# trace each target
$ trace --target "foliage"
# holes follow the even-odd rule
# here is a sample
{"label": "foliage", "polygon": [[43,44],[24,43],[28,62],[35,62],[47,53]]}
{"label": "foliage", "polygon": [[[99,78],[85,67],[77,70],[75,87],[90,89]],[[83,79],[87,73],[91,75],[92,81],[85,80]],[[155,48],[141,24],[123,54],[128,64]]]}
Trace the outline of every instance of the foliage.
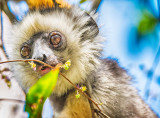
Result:
{"label": "foliage", "polygon": [[158,23],[158,19],[157,19],[151,14],[147,12],[144,12],[142,18],[139,23],[138,30],[139,33],[143,35],[144,34],[146,34],[150,32],[154,31],[155,27]]}
{"label": "foliage", "polygon": [[[79,85],[77,85],[77,89],[78,87],[82,92],[85,92],[87,90],[86,86],[79,87]],[[80,94],[78,90],[78,89],[76,91],[76,95],[75,96],[77,99],[80,98]]]}
{"label": "foliage", "polygon": [[81,4],[87,1],[88,0],[81,0],[80,3]]}
{"label": "foliage", "polygon": [[45,101],[51,94],[56,85],[57,80],[59,72],[59,70],[60,66],[58,66],[53,70],[52,70],[48,73],[41,77],[29,90],[26,96],[26,104],[25,111],[29,113],[29,118],[37,118],[41,117],[42,113],[41,115],[42,111],[43,105]]}
{"label": "foliage", "polygon": [[71,67],[71,61],[69,59],[65,64],[61,66],[63,69],[68,70],[69,68],[70,65]]}

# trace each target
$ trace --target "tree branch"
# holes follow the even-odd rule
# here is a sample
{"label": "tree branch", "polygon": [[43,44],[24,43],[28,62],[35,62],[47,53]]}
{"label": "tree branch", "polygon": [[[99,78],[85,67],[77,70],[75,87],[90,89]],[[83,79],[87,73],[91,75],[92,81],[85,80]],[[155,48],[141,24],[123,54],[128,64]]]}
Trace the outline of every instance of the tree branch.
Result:
{"label": "tree branch", "polygon": [[4,98],[0,98],[0,101],[6,101],[15,102],[24,103],[26,102],[21,100],[15,99],[10,99]]}
{"label": "tree branch", "polygon": [[5,13],[9,18],[12,23],[15,19],[15,16],[11,13],[7,5],[8,0],[0,0],[1,11],[4,11]]}
{"label": "tree branch", "polygon": [[100,4],[101,0],[91,0],[93,1],[92,5],[91,10],[92,11],[96,10],[96,12]]}
{"label": "tree branch", "polygon": [[[98,109],[98,113],[100,113],[107,118],[109,118],[109,116],[102,112],[102,111],[99,107],[98,105],[100,105],[93,100],[84,92],[71,82],[64,74],[60,73],[60,75],[64,77],[71,85],[72,83],[72,86],[80,92],[86,97],[94,104],[95,104],[95,105]],[[6,61],[0,62],[0,64],[12,62],[25,62],[34,61],[40,63],[53,69],[55,68],[50,65],[39,60],[31,59],[27,59],[25,60],[16,60]]]}

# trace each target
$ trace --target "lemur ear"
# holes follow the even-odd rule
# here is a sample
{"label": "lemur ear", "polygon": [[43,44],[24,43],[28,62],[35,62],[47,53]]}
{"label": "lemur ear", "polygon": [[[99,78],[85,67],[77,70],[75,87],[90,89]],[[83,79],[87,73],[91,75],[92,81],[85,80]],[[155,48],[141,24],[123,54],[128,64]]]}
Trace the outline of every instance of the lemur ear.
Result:
{"label": "lemur ear", "polygon": [[99,28],[96,22],[93,18],[94,17],[90,16],[87,12],[86,15],[87,17],[88,15],[89,19],[85,25],[84,24],[84,28],[85,28],[87,29],[83,32],[81,37],[83,38],[81,39],[90,39],[96,37],[99,33]]}

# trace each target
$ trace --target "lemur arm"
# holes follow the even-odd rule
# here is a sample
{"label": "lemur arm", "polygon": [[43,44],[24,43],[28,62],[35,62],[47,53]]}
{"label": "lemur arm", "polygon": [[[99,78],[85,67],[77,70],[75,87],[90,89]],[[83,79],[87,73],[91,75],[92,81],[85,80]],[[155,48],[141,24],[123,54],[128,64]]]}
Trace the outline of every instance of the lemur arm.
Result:
{"label": "lemur arm", "polygon": [[76,98],[75,96],[76,94],[77,93],[73,92],[69,94],[66,100],[66,101],[65,105],[66,104],[62,112],[61,112],[59,117],[57,118],[92,118],[92,113],[89,101],[85,96],[80,93],[80,98]]}

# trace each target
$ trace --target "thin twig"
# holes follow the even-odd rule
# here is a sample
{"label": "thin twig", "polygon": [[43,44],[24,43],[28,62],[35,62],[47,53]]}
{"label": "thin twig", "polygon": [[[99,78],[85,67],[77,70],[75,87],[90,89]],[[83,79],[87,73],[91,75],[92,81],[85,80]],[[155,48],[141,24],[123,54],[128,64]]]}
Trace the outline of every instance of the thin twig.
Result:
{"label": "thin twig", "polygon": [[0,74],[7,71],[11,71],[7,68],[2,69],[4,70],[0,70]]}
{"label": "thin twig", "polygon": [[64,74],[60,73],[60,75],[62,75],[68,82],[72,84],[73,87],[74,85],[74,88],[78,90],[80,92],[86,97],[93,103],[95,104],[99,111],[99,113],[100,113],[104,116],[108,118],[109,118],[109,116],[102,112],[103,111],[99,108],[98,103],[97,103],[93,100],[84,92],[71,82]]}
{"label": "thin twig", "polygon": [[60,73],[60,75],[62,75],[67,81],[73,85],[75,89],[76,89],[84,95],[97,106],[97,107],[101,112],[101,110],[96,102],[93,100],[84,92],[71,82],[64,74]]}
{"label": "thin twig", "polygon": [[100,4],[101,0],[91,0],[93,1],[92,5],[91,10],[92,11],[96,10],[96,12]]}
{"label": "thin twig", "polygon": [[[2,29],[3,31],[3,26],[2,21],[3,23],[2,14],[2,8],[0,9],[0,13],[1,17],[0,15],[1,19],[1,42],[2,44],[3,33]],[[1,46],[0,44],[0,48],[3,48],[3,43]],[[0,3],[1,7],[3,6],[1,5]]]}
{"label": "thin twig", "polygon": [[50,65],[39,60],[31,59],[26,59],[24,60],[16,60],[6,61],[0,62],[0,64],[14,62],[27,62],[32,61],[40,63],[53,69],[55,68],[51,66]]}
{"label": "thin twig", "polygon": [[[86,97],[93,103],[94,103],[97,108],[98,108],[99,112],[100,113],[104,115],[105,117],[109,118],[109,116],[102,112],[103,111],[99,108],[98,103],[97,103],[93,100],[84,92],[71,82],[64,74],[60,73],[60,75],[64,77],[68,82],[72,84],[72,86],[80,92]],[[6,61],[0,62],[0,64],[12,62],[25,62],[34,61],[40,63],[53,69],[55,68],[50,65],[39,60],[31,59],[27,59],[25,60],[16,60]]]}
{"label": "thin twig", "polygon": [[4,98],[0,98],[0,101],[7,101],[14,102],[25,103],[25,101],[16,99],[10,99]]}
{"label": "thin twig", "polygon": [[0,12],[1,17],[0,15],[1,19],[1,39],[0,37],[1,43],[0,48],[1,48],[6,58],[7,58],[7,55],[3,48],[4,44],[3,43],[3,19],[2,8],[2,4],[0,2],[1,8],[1,12],[0,10],[1,14]]}
{"label": "thin twig", "polygon": [[1,10],[5,12],[6,16],[7,15],[11,22],[14,22],[15,18],[16,19],[14,15],[12,14],[7,5],[8,0],[1,0],[3,1],[0,0]]}

